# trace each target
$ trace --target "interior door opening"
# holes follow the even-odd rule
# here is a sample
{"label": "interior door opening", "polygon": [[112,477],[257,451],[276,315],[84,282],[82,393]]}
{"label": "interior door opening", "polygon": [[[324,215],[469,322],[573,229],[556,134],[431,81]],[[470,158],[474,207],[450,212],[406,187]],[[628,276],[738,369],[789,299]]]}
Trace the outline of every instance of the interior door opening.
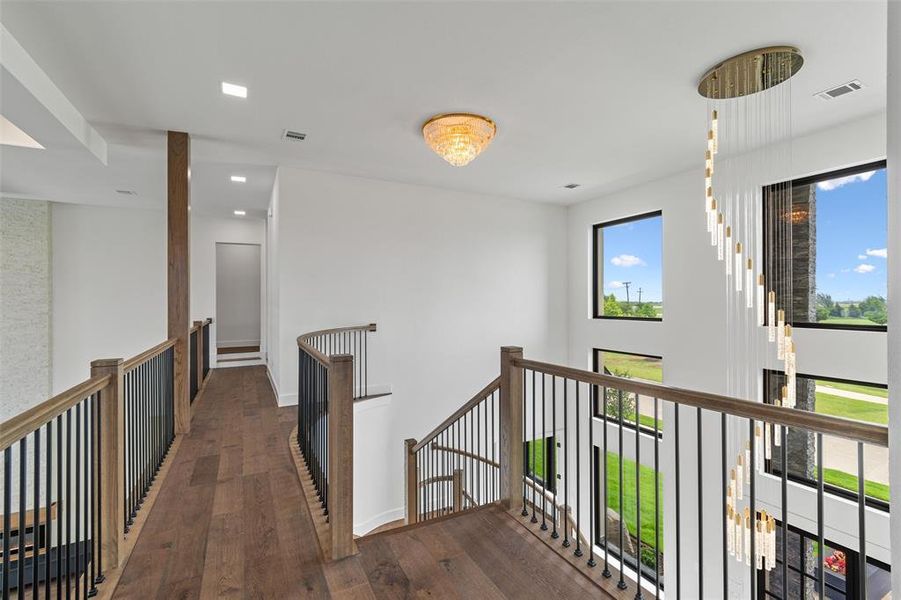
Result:
{"label": "interior door opening", "polygon": [[218,362],[226,362],[230,360],[259,360],[261,350],[261,248],[260,244],[216,243],[216,346]]}

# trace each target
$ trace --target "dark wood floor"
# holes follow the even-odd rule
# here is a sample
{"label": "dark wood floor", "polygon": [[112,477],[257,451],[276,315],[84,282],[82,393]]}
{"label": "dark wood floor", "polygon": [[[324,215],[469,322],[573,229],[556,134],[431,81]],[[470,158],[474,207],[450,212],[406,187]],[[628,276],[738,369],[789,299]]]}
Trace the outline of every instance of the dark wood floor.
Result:
{"label": "dark wood floor", "polygon": [[214,370],[195,412],[191,433],[183,439],[114,596],[121,599],[242,598],[278,599],[301,598],[561,598],[604,597],[602,592],[499,508],[489,508],[430,524],[390,531],[358,539],[359,556],[324,565],[319,554],[312,523],[288,449],[287,440],[297,409],[278,409],[263,366]]}

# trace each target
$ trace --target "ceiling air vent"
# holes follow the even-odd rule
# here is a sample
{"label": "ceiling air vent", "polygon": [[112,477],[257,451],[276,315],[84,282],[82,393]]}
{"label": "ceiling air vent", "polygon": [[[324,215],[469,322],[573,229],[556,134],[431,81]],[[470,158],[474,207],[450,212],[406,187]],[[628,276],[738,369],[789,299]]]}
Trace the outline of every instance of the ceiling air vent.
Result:
{"label": "ceiling air vent", "polygon": [[571,183],[563,186],[564,188],[569,189],[575,189],[579,187],[581,185],[577,183]]}
{"label": "ceiling air vent", "polygon": [[122,195],[135,196],[137,195],[137,192],[133,190],[121,189],[117,189],[116,192],[117,193]]}
{"label": "ceiling air vent", "polygon": [[815,96],[825,100],[831,100],[850,93],[861,90],[863,87],[859,80],[853,80],[851,81],[817,93]]}
{"label": "ceiling air vent", "polygon": [[288,141],[304,141],[307,134],[299,132],[286,129],[283,133],[282,139]]}

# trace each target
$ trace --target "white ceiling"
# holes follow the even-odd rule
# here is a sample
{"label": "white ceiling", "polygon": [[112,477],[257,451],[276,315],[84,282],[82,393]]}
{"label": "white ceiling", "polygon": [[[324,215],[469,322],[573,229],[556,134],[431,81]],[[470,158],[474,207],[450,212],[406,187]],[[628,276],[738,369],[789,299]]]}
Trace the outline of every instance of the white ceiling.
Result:
{"label": "white ceiling", "polygon": [[[795,134],[800,134],[882,110],[886,102],[886,2],[797,2],[401,3],[151,2],[3,2],[2,22],[109,144],[109,167],[67,147],[63,130],[43,137],[6,113],[13,107],[4,89],[0,111],[46,146],[47,151],[2,147],[2,192],[62,201],[162,205],[165,195],[164,130],[183,130],[192,133],[192,200],[195,211],[265,210],[276,165],[286,165],[540,201],[569,203],[697,165],[704,148],[704,100],[695,92],[699,75],[719,60],[749,48],[786,43],[800,47],[806,65],[793,81]],[[458,110],[484,113],[498,122],[498,136],[489,149],[466,168],[452,168],[425,147],[418,128],[433,113]],[[855,78],[867,85],[864,91],[826,103],[812,94]],[[249,86],[247,100],[223,96],[218,89],[221,79]],[[291,143],[280,140],[285,127],[308,133],[306,142]],[[248,175],[243,187],[227,181],[231,173]],[[135,189],[133,198],[116,194],[116,189]],[[572,191],[561,188],[572,181],[583,186]]]}

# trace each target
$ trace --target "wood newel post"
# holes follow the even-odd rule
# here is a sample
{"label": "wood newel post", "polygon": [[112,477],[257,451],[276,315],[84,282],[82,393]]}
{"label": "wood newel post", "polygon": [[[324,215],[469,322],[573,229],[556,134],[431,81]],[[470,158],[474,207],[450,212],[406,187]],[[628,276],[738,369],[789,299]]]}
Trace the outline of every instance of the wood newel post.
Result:
{"label": "wood newel post", "polygon": [[177,339],[174,346],[174,410],[176,434],[190,432],[191,416],[191,407],[189,373],[190,354],[188,343],[190,324],[189,310],[190,297],[189,244],[190,164],[190,138],[188,133],[169,131],[167,135],[167,258],[167,306],[168,337]]}
{"label": "wood newel post", "polygon": [[102,563],[105,569],[113,569],[119,565],[119,547],[124,538],[124,484],[123,477],[125,457],[124,386],[124,362],[122,358],[94,360],[91,364],[91,377],[111,375],[110,383],[100,391],[99,408],[100,412],[99,433],[100,440],[94,460],[94,467],[99,474],[99,481],[102,512],[97,517],[102,529],[102,536],[99,542],[99,550],[102,555]]}
{"label": "wood newel post", "polygon": [[193,326],[197,327],[197,350],[196,364],[195,366],[197,374],[198,390],[203,386],[203,354],[206,350],[203,339],[204,321],[194,321]]}
{"label": "wood newel post", "polygon": [[405,450],[405,518],[406,524],[415,524],[418,520],[418,467],[415,454],[412,449],[416,445],[417,440],[413,438],[404,440]]}
{"label": "wood newel post", "polygon": [[523,400],[522,377],[523,369],[513,365],[513,359],[522,359],[523,351],[521,347],[502,347],[500,363],[500,437],[501,443],[500,466],[500,476],[501,482],[500,499],[505,509],[511,509],[514,500],[522,496],[523,474],[523,439],[522,435],[523,421],[522,404]]}
{"label": "wood newel post", "polygon": [[352,355],[332,355],[328,372],[328,505],[331,536],[332,559],[336,560],[356,553],[353,538],[353,359]]}
{"label": "wood newel post", "polygon": [[452,476],[453,498],[453,512],[460,512],[463,508],[463,469],[455,469]]}

